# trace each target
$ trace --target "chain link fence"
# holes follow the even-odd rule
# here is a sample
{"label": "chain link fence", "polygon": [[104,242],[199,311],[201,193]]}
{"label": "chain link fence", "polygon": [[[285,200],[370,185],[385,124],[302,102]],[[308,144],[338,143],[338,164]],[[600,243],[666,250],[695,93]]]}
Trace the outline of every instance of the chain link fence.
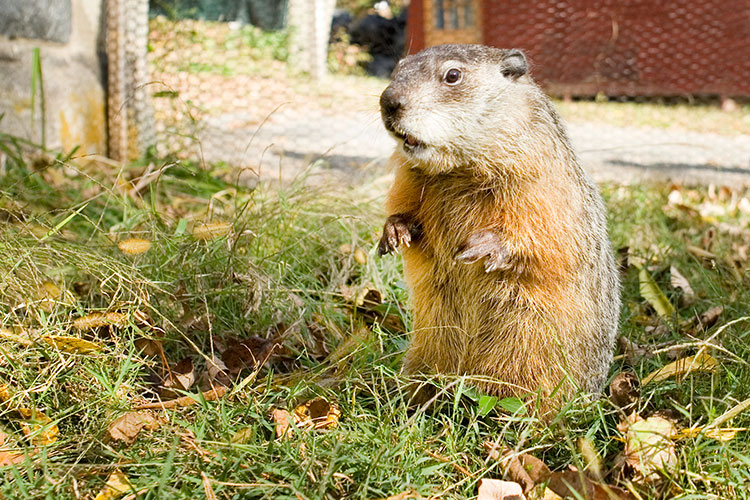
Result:
{"label": "chain link fence", "polygon": [[[412,0],[409,8],[392,2],[349,3],[333,15],[327,64],[328,76],[315,80],[290,56],[290,42],[295,29],[287,24],[289,2],[181,0],[152,0],[149,40],[158,152],[210,163],[225,163],[250,183],[260,178],[288,181],[304,173],[356,183],[369,176],[380,174],[394,144],[381,126],[377,99],[388,82],[386,77],[400,54],[416,46],[415,23],[433,22],[436,18],[425,10],[436,3]],[[571,92],[552,83],[549,72],[574,66],[579,73],[587,66],[613,69],[621,58],[628,60],[628,48],[595,54],[590,32],[581,33],[578,40],[567,24],[585,20],[591,9],[576,12],[573,2],[552,2],[548,9],[524,2],[511,10],[533,19],[534,30],[523,32],[522,17],[515,18],[516,31],[504,32],[496,26],[486,31],[492,44],[525,48],[533,63],[533,72],[558,98],[557,104],[585,166],[600,180],[635,182],[651,179],[687,182],[747,183],[750,178],[750,105],[745,94],[723,101],[718,91],[693,96],[683,89],[662,92],[645,90],[649,73],[627,64],[629,88],[600,91]],[[489,16],[510,12],[503,2],[443,2],[443,29],[495,21]],[[663,72],[692,72],[695,81],[710,79],[711,61],[703,67],[680,68],[678,63],[664,63]],[[749,30],[746,19],[724,29],[736,37]],[[746,62],[735,62],[736,77],[750,81]],[[695,30],[701,16],[694,13],[679,22]],[[619,6],[625,16],[648,17],[648,11],[629,12],[627,6]],[[609,24],[623,41],[636,36]],[[664,27],[655,47],[670,43]],[[555,46],[549,44],[557,37],[557,27],[566,35]],[[462,14],[451,21],[451,9]],[[658,63],[657,51],[649,55]]]}

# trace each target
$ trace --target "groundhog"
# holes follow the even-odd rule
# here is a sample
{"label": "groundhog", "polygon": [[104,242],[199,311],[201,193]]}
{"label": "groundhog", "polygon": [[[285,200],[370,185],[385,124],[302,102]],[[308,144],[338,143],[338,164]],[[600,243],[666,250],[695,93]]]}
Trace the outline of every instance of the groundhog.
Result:
{"label": "groundhog", "polygon": [[527,76],[527,60],[522,52],[475,45],[441,45],[401,59],[380,99],[382,121],[399,143],[390,161],[395,166],[395,180],[386,200],[388,216],[379,245],[379,254],[401,251],[413,310],[413,337],[403,362],[403,372],[415,375],[433,373],[471,375],[481,390],[503,397],[536,394],[545,409],[552,409],[578,391],[598,393],[606,380],[612,359],[620,306],[618,274],[608,237],[605,209],[596,187],[580,165],[557,113],[541,89]]}

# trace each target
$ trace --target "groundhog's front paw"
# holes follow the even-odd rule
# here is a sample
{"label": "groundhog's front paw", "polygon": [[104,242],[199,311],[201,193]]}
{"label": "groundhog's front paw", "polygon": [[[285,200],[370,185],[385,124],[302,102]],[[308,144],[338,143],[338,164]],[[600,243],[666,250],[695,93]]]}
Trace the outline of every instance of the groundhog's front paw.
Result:
{"label": "groundhog's front paw", "polygon": [[495,271],[508,269],[510,266],[508,251],[501,238],[497,232],[490,230],[484,230],[471,234],[459,249],[454,258],[458,261],[467,264],[472,264],[483,258],[485,259],[485,271],[489,273]]}
{"label": "groundhog's front paw", "polygon": [[388,217],[384,226],[382,236],[378,248],[379,256],[396,251],[399,246],[403,245],[408,247],[412,241],[417,240],[421,235],[421,225],[405,214],[396,214]]}

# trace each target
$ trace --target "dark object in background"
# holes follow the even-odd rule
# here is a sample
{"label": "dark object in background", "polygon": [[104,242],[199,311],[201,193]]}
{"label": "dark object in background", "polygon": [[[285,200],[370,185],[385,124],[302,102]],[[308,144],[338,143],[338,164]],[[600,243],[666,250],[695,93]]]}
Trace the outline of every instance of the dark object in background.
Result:
{"label": "dark object in background", "polygon": [[389,19],[376,14],[368,15],[350,25],[351,43],[367,47],[373,59],[366,67],[367,72],[374,76],[385,78],[390,76],[398,61],[404,53],[407,15],[407,9],[404,9],[399,16]]}
{"label": "dark object in background", "polygon": [[164,15],[173,19],[195,19],[219,21],[236,21],[246,24],[251,24],[266,31],[282,29],[286,24],[286,19],[288,0],[227,0],[223,1],[191,0],[149,0],[150,15]]}

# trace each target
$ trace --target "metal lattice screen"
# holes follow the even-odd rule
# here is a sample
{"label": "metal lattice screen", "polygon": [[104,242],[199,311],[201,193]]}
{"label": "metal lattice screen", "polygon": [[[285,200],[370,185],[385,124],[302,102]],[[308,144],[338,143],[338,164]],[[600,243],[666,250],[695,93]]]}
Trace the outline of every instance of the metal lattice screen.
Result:
{"label": "metal lattice screen", "polygon": [[[464,16],[456,18],[464,32],[475,26],[480,41],[499,46],[524,48],[533,64],[533,76],[556,96],[585,96],[579,100],[561,100],[556,102],[585,165],[600,180],[633,181],[655,178],[660,180],[744,182],[750,169],[750,107],[745,99],[750,93],[750,57],[742,58],[748,47],[737,42],[748,37],[748,17],[709,1],[698,11],[686,0],[670,4],[677,14],[658,2],[576,4],[572,2],[515,3],[472,0],[443,3],[443,29],[450,29],[453,9]],[[434,22],[434,0],[412,0],[409,13],[409,40],[398,34],[398,12],[355,14],[337,25],[345,35],[330,37],[327,79],[312,81],[289,57],[289,29],[267,30],[244,23],[153,17],[150,26],[150,56],[160,152],[240,167],[251,180],[259,173],[264,177],[291,179],[314,162],[318,173],[354,181],[379,170],[394,146],[379,121],[378,96],[388,81],[363,74],[379,56],[368,55],[364,46],[346,43],[362,39],[369,48],[384,45],[418,48],[415,24]],[[732,95],[737,100],[724,102],[734,110],[722,111],[719,96]],[[679,49],[675,60],[661,58],[658,51]],[[705,16],[728,19],[725,24],[701,23]],[[723,92],[725,85],[740,89],[739,94]],[[687,85],[699,85],[701,92],[688,92]],[[728,54],[717,59],[710,54]]]}

